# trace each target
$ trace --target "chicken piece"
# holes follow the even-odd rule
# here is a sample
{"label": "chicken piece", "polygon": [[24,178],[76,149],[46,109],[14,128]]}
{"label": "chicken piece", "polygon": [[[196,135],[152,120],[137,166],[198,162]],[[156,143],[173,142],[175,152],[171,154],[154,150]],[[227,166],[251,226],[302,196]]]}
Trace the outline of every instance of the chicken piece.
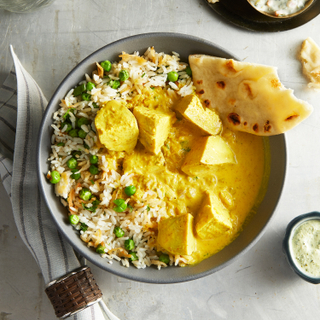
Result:
{"label": "chicken piece", "polygon": [[132,152],[136,145],[138,139],[139,133],[138,125],[136,120],[134,116],[128,108],[120,101],[113,100],[108,102],[105,106],[98,111],[95,120],[95,125],[99,138],[100,142],[108,149],[114,151],[125,151],[128,153]]}
{"label": "chicken piece", "polygon": [[191,214],[187,213],[176,217],[173,217],[160,221],[158,229],[158,237],[157,242],[160,247],[168,251],[169,253],[177,255],[191,255],[195,250],[196,245],[196,241],[193,232],[193,223],[194,219]]}
{"label": "chicken piece", "polygon": [[133,113],[136,118],[138,122],[140,132],[139,139],[146,149],[152,153],[158,154],[161,150],[161,148],[166,140],[168,136],[171,125],[173,124],[176,118],[174,113],[164,113],[160,111],[143,107],[134,107]]}
{"label": "chicken piece", "polygon": [[151,154],[141,146],[136,148],[135,152],[131,154],[124,158],[123,167],[124,173],[128,173],[143,174],[146,172],[150,173],[158,171],[162,171],[165,165],[165,159],[162,153],[155,155]]}
{"label": "chicken piece", "polygon": [[218,115],[214,110],[207,108],[203,106],[200,99],[195,95],[188,95],[183,98],[178,104],[175,109],[181,113],[184,118],[185,118],[204,131],[205,134],[215,135],[219,133],[222,128],[222,124],[220,119]]}
{"label": "chicken piece", "polygon": [[236,162],[234,154],[232,150],[222,137],[218,136],[207,136],[199,139],[188,154],[181,168],[183,172],[191,176],[202,176],[207,173],[208,169],[212,168],[212,166],[217,165],[228,163],[234,164]]}
{"label": "chicken piece", "polygon": [[232,228],[232,224],[230,218],[229,212],[223,205],[217,196],[213,194],[206,193],[205,198],[202,204],[201,208],[196,217],[195,222],[195,228],[198,236],[202,239],[212,239],[226,232]]}
{"label": "chicken piece", "polygon": [[231,209],[234,205],[234,199],[231,193],[225,188],[226,189],[221,190],[219,194],[220,199],[223,204],[226,208]]}

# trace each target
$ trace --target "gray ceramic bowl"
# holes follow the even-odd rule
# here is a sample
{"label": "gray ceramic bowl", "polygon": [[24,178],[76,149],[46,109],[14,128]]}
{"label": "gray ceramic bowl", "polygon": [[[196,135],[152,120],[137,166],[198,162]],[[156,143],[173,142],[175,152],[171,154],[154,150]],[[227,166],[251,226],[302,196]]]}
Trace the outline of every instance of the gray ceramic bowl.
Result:
{"label": "gray ceramic bowl", "polygon": [[299,267],[297,265],[295,261],[294,256],[292,249],[291,243],[296,230],[304,223],[309,220],[320,220],[320,212],[313,211],[315,212],[311,212],[304,214],[300,215],[293,219],[287,226],[285,236],[283,240],[283,251],[290,266],[293,271],[304,280],[311,283],[316,284],[320,284],[320,277],[314,277],[309,275],[305,272]]}
{"label": "gray ceramic bowl", "polygon": [[82,80],[85,73],[90,73],[94,68],[96,61],[102,61],[107,59],[113,61],[118,59],[118,55],[123,51],[129,52],[138,51],[142,53],[150,46],[154,46],[156,51],[170,53],[174,51],[180,54],[182,60],[187,62],[189,54],[207,54],[227,58],[236,58],[218,46],[202,39],[186,35],[173,33],[151,33],[129,37],[110,44],[98,50],[79,63],[66,77],[59,86],[50,101],[44,115],[39,134],[38,149],[38,167],[39,181],[42,192],[53,219],[62,235],[68,240],[75,250],[97,266],[116,275],[138,281],[153,283],[174,283],[192,280],[208,275],[223,268],[235,260],[255,244],[262,235],[276,209],[283,187],[285,177],[287,160],[285,139],[284,135],[275,136],[270,138],[271,158],[271,173],[269,185],[266,195],[258,210],[258,212],[235,241],[217,254],[197,265],[183,268],[177,267],[164,268],[160,271],[152,267],[140,271],[134,267],[126,268],[115,262],[111,265],[97,254],[86,247],[72,227],[66,221],[66,210],[55,195],[53,186],[47,181],[46,176],[49,166],[47,161],[50,151],[50,138],[52,133],[51,126],[53,112],[57,110],[60,101],[72,87]]}

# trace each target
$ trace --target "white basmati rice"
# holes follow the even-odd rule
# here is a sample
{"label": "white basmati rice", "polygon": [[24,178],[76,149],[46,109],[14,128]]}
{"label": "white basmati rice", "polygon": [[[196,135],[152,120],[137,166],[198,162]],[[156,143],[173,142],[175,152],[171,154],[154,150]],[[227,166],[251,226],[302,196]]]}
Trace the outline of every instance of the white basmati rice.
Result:
{"label": "white basmati rice", "polygon": [[[79,218],[79,222],[74,226],[83,241],[87,243],[88,247],[97,248],[102,257],[108,260],[113,259],[121,262],[123,266],[129,267],[131,262],[137,268],[145,268],[154,264],[159,269],[167,265],[159,260],[156,250],[156,233],[148,227],[157,223],[168,215],[162,192],[149,190],[143,194],[142,198],[131,206],[130,198],[126,199],[127,209],[123,212],[115,212],[114,207],[114,195],[128,186],[132,185],[133,174],[122,174],[115,161],[111,164],[99,150],[94,122],[95,114],[103,104],[109,101],[122,99],[129,101],[135,96],[142,93],[144,88],[161,87],[166,88],[168,94],[173,97],[177,95],[184,96],[193,93],[195,89],[191,79],[185,71],[187,64],[179,61],[179,54],[174,52],[170,55],[155,52],[154,48],[148,48],[141,60],[138,51],[131,55],[123,53],[121,61],[113,63],[111,71],[106,73],[104,78],[98,75],[98,71],[94,71],[92,75],[84,74],[85,80],[78,83],[86,85],[91,81],[94,85],[94,89],[84,92],[90,94],[90,101],[83,100],[78,96],[74,96],[76,89],[71,89],[61,101],[59,110],[53,114],[52,152],[49,158],[51,172],[55,170],[61,173],[66,172],[68,179],[62,179],[55,186],[57,195],[62,197],[61,201],[64,206],[68,207],[70,216],[76,214]],[[85,138],[72,137],[70,128],[62,123],[67,122],[71,124],[73,130],[77,129],[77,122],[79,118],[89,119],[87,123],[81,125],[81,129],[87,134]],[[123,69],[128,70],[130,77],[122,83],[119,88],[115,89],[110,86],[112,80],[119,80],[119,72]],[[90,174],[90,155],[97,155],[99,159],[97,174]],[[170,265],[185,265],[188,261],[184,257],[170,255]],[[134,256],[124,249],[125,243],[129,238],[135,242]],[[171,71],[178,72],[179,78],[177,82],[167,82],[167,74]],[[90,200],[85,201],[80,198],[81,191],[85,189],[91,190],[92,196]],[[77,161],[77,168],[71,170],[67,162],[74,157]],[[115,227],[121,227],[124,232],[124,236],[118,238],[114,233]],[[81,176],[77,180],[73,178],[77,175]],[[150,187],[151,181],[146,186]],[[138,260],[131,261],[134,257]]]}

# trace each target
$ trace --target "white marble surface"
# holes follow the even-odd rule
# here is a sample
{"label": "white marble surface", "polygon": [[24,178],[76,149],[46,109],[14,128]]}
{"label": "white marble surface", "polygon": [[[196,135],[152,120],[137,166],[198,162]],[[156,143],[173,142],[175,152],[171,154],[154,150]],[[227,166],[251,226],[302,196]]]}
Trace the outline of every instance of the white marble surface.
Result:
{"label": "white marble surface", "polygon": [[[280,78],[286,86],[294,89],[297,96],[310,102],[316,108],[311,117],[286,135],[289,153],[289,166],[285,189],[276,213],[261,240],[247,253],[233,264],[213,275],[188,283],[173,285],[155,285],[132,282],[93,267],[94,274],[104,294],[104,299],[112,311],[121,319],[244,319],[315,319],[320,312],[320,287],[303,281],[291,271],[282,253],[281,246],[286,224],[298,214],[320,209],[320,149],[319,145],[320,129],[320,94],[309,90],[296,57],[301,42],[310,35],[320,46],[320,16],[308,23],[294,30],[278,33],[258,33],[246,31],[229,24],[213,13],[202,0],[163,0],[155,1],[133,0],[56,0],[51,6],[30,14],[14,14],[0,10],[0,81],[2,82],[13,63],[9,53],[9,43],[13,46],[22,63],[40,85],[48,99],[69,70],[90,53],[108,43],[127,36],[147,32],[163,31],[178,32],[198,36],[222,46],[241,59],[253,62],[278,66]],[[53,310],[44,292],[44,284],[38,267],[21,240],[12,217],[11,206],[2,185],[0,185],[0,320],[14,320],[55,319]]]}

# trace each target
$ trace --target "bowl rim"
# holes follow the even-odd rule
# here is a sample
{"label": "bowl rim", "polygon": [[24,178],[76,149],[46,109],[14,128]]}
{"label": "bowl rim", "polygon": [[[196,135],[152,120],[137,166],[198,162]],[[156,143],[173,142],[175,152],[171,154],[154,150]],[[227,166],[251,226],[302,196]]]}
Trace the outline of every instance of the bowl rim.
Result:
{"label": "bowl rim", "polygon": [[286,257],[286,259],[290,266],[293,271],[304,280],[311,283],[316,284],[320,284],[320,277],[314,277],[302,271],[296,264],[293,257],[291,250],[290,242],[294,233],[297,228],[307,221],[312,220],[320,220],[320,212],[316,211],[312,211],[298,216],[291,220],[287,226],[285,234],[283,241],[283,251]]}
{"label": "bowl rim", "polygon": [[[139,270],[140,274],[131,276],[122,271],[128,268],[121,267],[120,271],[113,268],[105,260],[99,256],[99,259],[93,259],[89,253],[89,249],[85,246],[80,246],[72,242],[69,231],[65,232],[58,217],[56,217],[50,206],[45,189],[45,184],[43,174],[41,170],[41,162],[43,161],[40,150],[41,150],[43,135],[47,134],[45,126],[46,119],[49,117],[51,119],[54,108],[58,108],[55,99],[59,101],[61,97],[59,93],[63,88],[68,80],[79,68],[84,70],[84,66],[88,66],[87,62],[94,56],[110,47],[132,40],[138,40],[143,38],[160,37],[169,37],[178,39],[195,41],[198,43],[202,43],[208,46],[212,49],[219,50],[231,58],[239,60],[238,58],[226,50],[212,42],[205,40],[201,38],[185,34],[172,32],[150,32],[126,37],[112,42],[96,50],[87,56],[74,67],[71,70],[63,79],[60,83],[49,101],[40,125],[37,146],[38,155],[37,158],[37,172],[40,190],[53,220],[58,230],[75,250],[93,264],[104,270],[112,273],[117,276],[123,277],[127,279],[146,283],[167,284],[186,282],[198,279],[209,275],[227,266],[235,261],[240,256],[252,248],[262,236],[271,220],[274,216],[284,189],[288,165],[288,154],[285,134],[279,135],[277,142],[283,146],[283,165],[281,173],[284,177],[278,187],[279,191],[274,200],[271,214],[267,216],[265,223],[254,236],[250,243],[240,250],[229,259],[219,265],[203,271],[203,270],[195,274],[191,272],[188,276],[170,277],[163,279],[156,279],[150,278],[146,279],[143,274],[144,270]],[[187,268],[191,268],[194,266],[188,266]],[[174,266],[169,268],[175,268]]]}
{"label": "bowl rim", "polygon": [[251,0],[247,0],[247,1],[255,10],[261,14],[262,14],[269,17],[276,19],[289,19],[295,17],[304,12],[313,4],[314,0],[308,0],[303,8],[298,11],[291,14],[290,14],[283,16],[277,16],[258,9],[251,3]]}

